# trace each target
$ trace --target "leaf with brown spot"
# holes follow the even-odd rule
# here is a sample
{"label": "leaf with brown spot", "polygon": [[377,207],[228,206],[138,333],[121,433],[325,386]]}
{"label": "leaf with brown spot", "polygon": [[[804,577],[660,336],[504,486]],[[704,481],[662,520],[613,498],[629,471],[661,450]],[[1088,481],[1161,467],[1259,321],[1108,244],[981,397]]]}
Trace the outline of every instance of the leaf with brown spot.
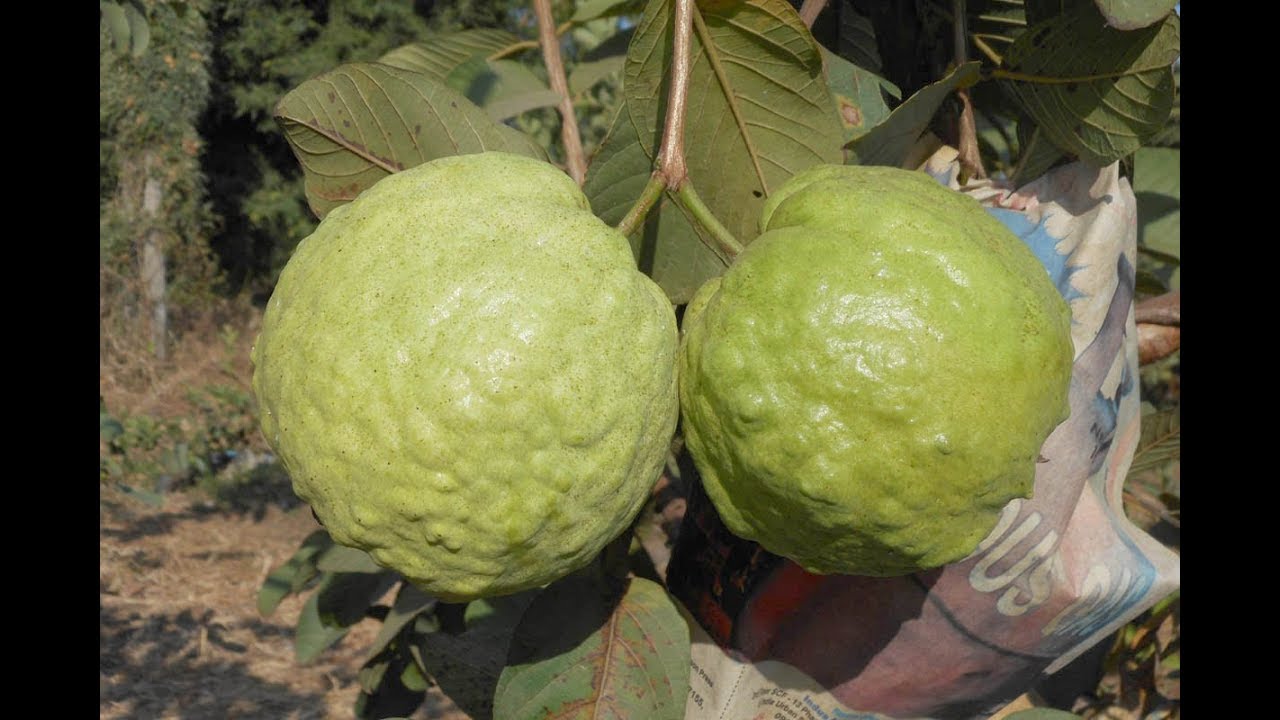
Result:
{"label": "leaf with brown spot", "polygon": [[546,159],[531,138],[489,119],[485,112],[443,83],[417,72],[375,63],[349,63],[307,81],[287,94],[276,107],[275,116],[303,169],[306,196],[313,211],[322,219],[329,211],[349,201],[385,176],[440,157],[498,150]]}
{"label": "leaf with brown spot", "polygon": [[690,641],[686,623],[663,588],[647,579],[631,578],[623,597],[610,601],[590,576],[574,575],[548,587],[533,601],[516,630],[494,698],[495,718],[543,718],[561,720],[569,718],[683,720],[689,685]]}

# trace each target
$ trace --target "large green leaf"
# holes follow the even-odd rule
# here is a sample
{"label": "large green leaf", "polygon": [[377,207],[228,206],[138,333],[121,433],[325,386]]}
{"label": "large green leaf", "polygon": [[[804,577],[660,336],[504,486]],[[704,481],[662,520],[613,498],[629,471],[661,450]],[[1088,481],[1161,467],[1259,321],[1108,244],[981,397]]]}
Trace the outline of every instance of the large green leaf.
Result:
{"label": "large green leaf", "polygon": [[311,208],[321,219],[334,208],[347,202],[385,176],[440,157],[497,150],[542,157],[531,139],[490,119],[480,108],[446,85],[423,74],[377,63],[350,63],[308,80],[285,96],[274,113],[304,171],[305,192]]}
{"label": "large green leaf", "polygon": [[[629,237],[639,269],[660,285],[674,304],[687,303],[701,283],[724,272],[725,264],[699,237],[700,228],[696,228],[678,204],[666,196],[648,213],[645,224]],[[653,160],[646,153],[624,106],[618,114],[600,150],[590,164],[583,189],[595,214],[610,225],[617,225],[641,193],[653,171]]]}
{"label": "large green leaf", "polygon": [[318,616],[327,627],[342,628],[353,625],[365,618],[370,607],[399,581],[399,576],[393,572],[371,573],[358,572],[354,573],[334,573],[328,576],[323,584],[316,590]]}
{"label": "large green leaf", "polygon": [[[712,1],[695,5],[685,132],[685,151],[690,179],[708,208],[739,241],[747,244],[759,234],[759,215],[766,197],[793,175],[815,164],[841,162],[842,133],[834,103],[826,84],[819,47],[792,6],[784,0]],[[632,39],[624,72],[625,106],[645,152],[651,159],[657,151],[667,99],[674,8],[668,0],[650,0]]]}
{"label": "large green leaf", "polygon": [[1180,53],[1180,24],[1176,14],[1168,14],[1164,21],[1138,30],[1123,31],[1108,27],[1093,4],[1083,4],[1063,15],[1036,24],[1021,34],[1005,54],[1000,83],[1044,130],[1049,139],[1060,148],[1093,165],[1104,166],[1132,153],[1162,128],[1172,109],[1174,90],[1172,64]]}
{"label": "large green leaf", "polygon": [[420,615],[434,606],[436,600],[410,583],[406,582],[401,585],[377,636],[372,643],[368,655],[372,658],[387,648],[404,627]]}
{"label": "large green leaf", "polygon": [[845,141],[849,142],[861,136],[886,119],[891,113],[885,98],[886,91],[892,95],[900,94],[900,90],[891,83],[875,74],[856,65],[824,48],[823,53],[827,76],[827,82],[834,98]]}
{"label": "large green leaf", "polygon": [[447,78],[447,83],[483,109],[492,120],[499,121],[514,117],[526,111],[558,104],[559,96],[553,91],[524,64],[509,60],[487,60],[481,57],[474,57],[455,68]]}
{"label": "large green leaf", "polygon": [[[490,612],[468,624],[464,632],[454,635],[444,632],[423,633],[410,648],[414,660],[454,703],[474,720],[485,720],[492,717],[494,691],[503,667],[512,634],[537,591],[527,591],[513,595],[486,599]],[[496,716],[501,720],[509,716]]]}
{"label": "large green leaf", "polygon": [[295,659],[298,664],[305,665],[314,661],[326,650],[347,634],[349,627],[333,627],[323,621],[318,610],[319,592],[312,594],[304,604],[295,629]]}
{"label": "large green leaf", "polygon": [[1134,154],[1133,188],[1138,204],[1138,240],[1140,244],[1175,258],[1180,258],[1180,150],[1171,148],[1142,148]]}
{"label": "large green leaf", "polygon": [[872,22],[865,16],[856,11],[851,0],[839,0],[841,4],[839,17],[838,49],[840,55],[862,69],[871,73],[881,73],[881,60]]}
{"label": "large green leaf", "polygon": [[1096,0],[1097,6],[1110,25],[1121,30],[1132,30],[1148,26],[1161,20],[1175,8],[1179,0]]}
{"label": "large green leaf", "polygon": [[259,592],[258,599],[258,612],[265,617],[272,614],[282,600],[289,595],[300,591],[319,574],[316,563],[317,557],[335,544],[326,530],[316,530],[305,538],[296,552],[289,560],[269,574]]}
{"label": "large green leaf", "polygon": [[938,81],[922,88],[895,109],[887,118],[849,144],[848,164],[899,166],[905,161],[914,145],[926,131],[934,115],[946,97],[958,87],[966,86],[976,81],[979,74],[980,62],[970,62],[956,68],[946,76]]}
{"label": "large green leaf", "polygon": [[1180,457],[1180,407],[1169,410],[1150,413],[1142,416],[1140,438],[1129,469],[1130,475],[1158,468],[1170,461]]}
{"label": "large green leaf", "polygon": [[584,0],[577,4],[571,21],[575,23],[582,23],[599,18],[628,14],[638,12],[642,4],[641,0]]}
{"label": "large green leaf", "polygon": [[386,568],[378,565],[368,553],[358,549],[336,543],[318,556],[316,564],[319,570],[327,572],[356,573],[378,573],[385,572]]}
{"label": "large green leaf", "polygon": [[473,58],[485,58],[505,50],[521,40],[514,34],[495,29],[470,29],[435,37],[427,41],[409,44],[392,50],[379,58],[377,62],[424,74],[434,79],[443,81],[460,65]]}
{"label": "large green leaf", "polygon": [[596,60],[587,61],[578,63],[568,76],[567,80],[570,93],[576,97],[591,89],[595,84],[622,71],[625,63],[625,55],[621,55],[609,56]]}
{"label": "large green leaf", "polygon": [[578,574],[549,586],[535,599],[516,630],[495,694],[494,713],[497,718],[561,718],[681,720],[685,715],[690,665],[690,640],[686,624],[663,587],[643,578],[632,578],[623,597],[609,604],[592,579]]}

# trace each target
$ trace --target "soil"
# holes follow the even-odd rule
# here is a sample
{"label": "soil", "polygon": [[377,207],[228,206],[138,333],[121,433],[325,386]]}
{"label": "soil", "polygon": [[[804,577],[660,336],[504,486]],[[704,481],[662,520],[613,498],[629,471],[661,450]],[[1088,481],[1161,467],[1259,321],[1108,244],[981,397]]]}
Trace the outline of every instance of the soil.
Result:
{"label": "soil", "polygon": [[[194,491],[169,493],[160,507],[152,507],[115,492],[104,489],[100,509],[100,717],[104,720],[219,720],[259,718],[277,720],[351,719],[358,690],[357,673],[380,626],[375,620],[364,621],[310,666],[300,667],[293,658],[293,629],[306,597],[291,596],[269,617],[260,616],[256,607],[258,589],[269,572],[292,556],[303,538],[318,527],[307,507],[260,503],[253,511],[230,509]],[[467,716],[439,692],[433,692],[413,719],[466,720]]]}

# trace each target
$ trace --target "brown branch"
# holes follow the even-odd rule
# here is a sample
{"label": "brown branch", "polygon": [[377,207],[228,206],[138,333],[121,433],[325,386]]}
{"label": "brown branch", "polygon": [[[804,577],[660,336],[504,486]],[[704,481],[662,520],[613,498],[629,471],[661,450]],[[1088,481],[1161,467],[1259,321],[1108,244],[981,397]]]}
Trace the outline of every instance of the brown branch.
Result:
{"label": "brown branch", "polygon": [[827,4],[827,0],[804,0],[799,10],[799,14],[806,27],[811,29],[818,16]]}
{"label": "brown branch", "polygon": [[[960,181],[962,185],[972,178],[986,178],[987,174],[983,166],[977,138],[976,121],[968,87],[956,89],[956,94],[963,106],[958,122],[958,133],[957,148],[960,167]],[[968,61],[967,35],[965,0],[953,0],[954,60],[956,68]]]}
{"label": "brown branch", "polygon": [[687,96],[691,63],[691,47],[693,0],[675,0],[675,10],[671,74],[663,137],[658,155],[659,167],[657,171],[662,177],[668,190],[676,191],[687,178],[687,168],[683,145]]}
{"label": "brown branch", "polygon": [[1155,297],[1147,298],[1137,303],[1135,307],[1135,321],[1140,324],[1154,324],[1168,326],[1180,326],[1180,289]]}
{"label": "brown branch", "polygon": [[1140,365],[1148,364],[1170,356],[1180,348],[1180,327],[1153,323],[1139,323],[1137,327],[1139,360]]}
{"label": "brown branch", "polygon": [[562,118],[561,137],[565,152],[569,174],[580,187],[585,182],[586,164],[572,99],[569,92],[559,45],[559,39],[549,0],[533,0],[539,31],[539,39],[552,90],[560,97],[559,110]]}

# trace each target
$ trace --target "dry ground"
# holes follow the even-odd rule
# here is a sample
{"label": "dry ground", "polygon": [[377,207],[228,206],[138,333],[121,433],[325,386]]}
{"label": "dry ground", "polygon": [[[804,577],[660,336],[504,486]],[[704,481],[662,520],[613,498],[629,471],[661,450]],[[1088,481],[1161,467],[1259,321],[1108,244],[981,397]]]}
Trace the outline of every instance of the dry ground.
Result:
{"label": "dry ground", "polygon": [[[375,621],[363,622],[311,667],[299,667],[293,660],[292,631],[305,598],[288,597],[271,617],[261,618],[256,609],[257,591],[269,571],[290,557],[304,537],[318,526],[305,506],[287,511],[268,505],[261,517],[218,510],[196,493],[168,495],[162,508],[152,508],[104,489],[100,523],[100,715],[103,720],[226,720],[230,719],[311,720],[353,717],[352,705],[359,690],[355,676],[379,627]],[[413,717],[465,720],[466,716],[437,694]]]}

